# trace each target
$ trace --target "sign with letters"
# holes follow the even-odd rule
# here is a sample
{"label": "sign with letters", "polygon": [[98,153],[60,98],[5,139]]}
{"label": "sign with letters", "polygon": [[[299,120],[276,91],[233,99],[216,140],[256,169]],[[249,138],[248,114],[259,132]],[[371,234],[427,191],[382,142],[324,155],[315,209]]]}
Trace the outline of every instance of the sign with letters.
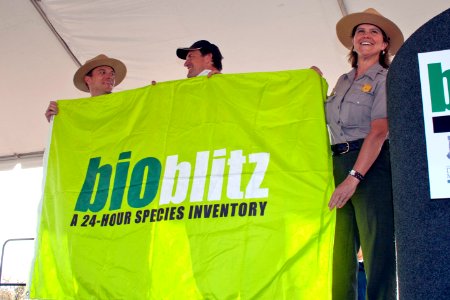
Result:
{"label": "sign with letters", "polygon": [[438,51],[418,54],[422,95],[428,165],[428,169],[430,188],[430,197],[433,199],[450,198],[450,96],[450,50]]}
{"label": "sign with letters", "polygon": [[85,99],[58,101],[59,112],[54,121],[45,172],[46,177],[30,292],[30,298],[49,299],[331,299],[331,272],[335,214],[326,207],[334,186],[330,153],[323,105],[327,85],[312,69],[280,72],[220,75],[160,83],[138,89]]}

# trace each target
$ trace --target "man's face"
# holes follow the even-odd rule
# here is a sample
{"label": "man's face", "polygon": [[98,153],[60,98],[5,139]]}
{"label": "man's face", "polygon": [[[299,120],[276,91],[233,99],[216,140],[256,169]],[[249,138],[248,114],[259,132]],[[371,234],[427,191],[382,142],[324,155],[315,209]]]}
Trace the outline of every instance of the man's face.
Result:
{"label": "man's face", "polygon": [[188,70],[187,78],[195,77],[199,74],[206,69],[207,69],[211,68],[212,64],[212,54],[206,54],[202,56],[202,53],[198,50],[192,50],[187,54],[186,59],[184,65]]}
{"label": "man's face", "polygon": [[111,93],[115,85],[115,72],[113,68],[109,66],[100,66],[92,69],[92,76],[85,76],[85,81],[89,88],[90,92],[92,96],[96,96]]}

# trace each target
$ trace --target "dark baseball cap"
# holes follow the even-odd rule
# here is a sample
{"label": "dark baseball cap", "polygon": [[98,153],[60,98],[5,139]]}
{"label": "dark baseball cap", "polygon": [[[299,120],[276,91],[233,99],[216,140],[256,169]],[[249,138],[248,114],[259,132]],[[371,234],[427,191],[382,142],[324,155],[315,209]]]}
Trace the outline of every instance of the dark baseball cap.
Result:
{"label": "dark baseball cap", "polygon": [[215,45],[206,40],[199,40],[193,44],[189,47],[182,48],[178,48],[176,52],[177,56],[181,59],[185,60],[189,51],[199,50],[202,54],[203,55],[205,55],[211,53],[213,58],[213,61],[214,65],[219,71],[222,70],[222,62],[223,57],[218,47]]}
{"label": "dark baseball cap", "polygon": [[186,47],[178,48],[176,52],[177,56],[181,59],[186,59],[187,54],[191,51],[198,50],[203,50],[202,53],[203,54],[213,53],[214,56],[214,52],[218,52],[220,55],[220,52],[217,46],[213,44],[212,45],[209,41],[203,40],[201,40],[194,43],[189,47]]}

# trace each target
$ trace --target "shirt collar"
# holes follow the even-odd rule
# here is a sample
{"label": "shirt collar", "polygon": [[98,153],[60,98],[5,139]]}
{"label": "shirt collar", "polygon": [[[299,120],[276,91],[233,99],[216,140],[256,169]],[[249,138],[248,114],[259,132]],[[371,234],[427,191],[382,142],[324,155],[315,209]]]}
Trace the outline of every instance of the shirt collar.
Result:
{"label": "shirt collar", "polygon": [[205,76],[209,74],[212,70],[206,69],[204,70],[197,75],[198,76]]}
{"label": "shirt collar", "polygon": [[[377,62],[366,71],[366,73],[362,76],[367,76],[373,80],[374,80],[377,74],[385,71],[385,68],[384,68]],[[355,77],[356,69],[357,68],[353,68],[350,72],[346,74],[347,78],[351,78],[352,79]]]}

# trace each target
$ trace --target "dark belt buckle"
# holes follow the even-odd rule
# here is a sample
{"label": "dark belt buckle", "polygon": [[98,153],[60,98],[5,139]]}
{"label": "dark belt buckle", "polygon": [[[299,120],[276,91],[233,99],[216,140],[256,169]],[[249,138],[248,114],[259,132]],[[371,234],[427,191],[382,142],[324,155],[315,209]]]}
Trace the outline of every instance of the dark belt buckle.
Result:
{"label": "dark belt buckle", "polygon": [[345,151],[338,153],[341,155],[349,152],[350,148],[350,146],[348,142],[345,142],[346,146],[347,147]]}

